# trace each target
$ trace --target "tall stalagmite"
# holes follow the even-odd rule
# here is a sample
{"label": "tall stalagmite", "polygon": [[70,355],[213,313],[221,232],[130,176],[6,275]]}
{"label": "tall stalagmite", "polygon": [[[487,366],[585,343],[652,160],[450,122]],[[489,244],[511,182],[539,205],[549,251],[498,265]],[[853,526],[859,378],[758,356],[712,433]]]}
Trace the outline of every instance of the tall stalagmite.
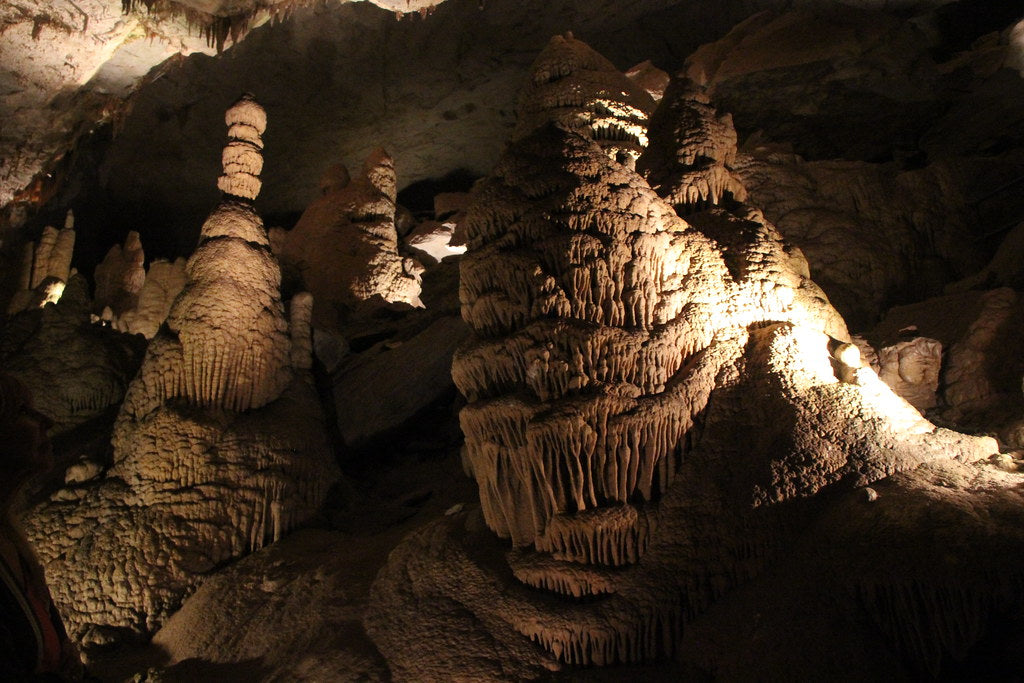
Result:
{"label": "tall stalagmite", "polygon": [[638,164],[637,169],[660,195],[675,207],[679,215],[721,204],[726,200],[745,201],[746,190],[732,169],[737,153],[737,136],[730,114],[719,115],[702,89],[684,76],[671,80],[650,126],[651,147]]}
{"label": "tall stalagmite", "polygon": [[[734,585],[759,575],[806,510],[794,502],[851,485],[862,485],[953,455],[971,462],[996,452],[995,442],[936,429],[861,364],[842,319],[809,277],[806,262],[753,207],[712,208],[682,219],[620,155],[608,153],[594,129],[575,125],[555,106],[546,124],[536,120],[538,109],[526,104],[520,138],[510,145],[489,178],[477,184],[465,223],[469,248],[461,263],[461,309],[475,336],[454,358],[453,377],[468,403],[461,413],[465,464],[478,483],[482,514],[452,515],[417,532],[396,549],[374,585],[367,627],[399,680],[422,680],[445,676],[486,679],[527,679],[568,664],[599,665],[646,660],[679,653],[685,626]],[[691,142],[702,138],[724,167],[735,141],[720,136],[728,127],[705,108],[666,98],[669,115],[678,117],[659,154],[673,164],[687,161]],[[691,209],[723,199],[725,185],[716,181],[680,202]],[[572,68],[552,69],[543,57],[527,93]],[[504,571],[492,565],[500,547],[482,526],[511,541]],[[475,637],[438,646],[430,633],[473,633]],[[582,111],[600,111],[604,97],[572,103]],[[566,41],[557,37],[551,45],[561,55]],[[673,185],[695,185],[686,172]],[[569,55],[592,54],[575,45]]]}
{"label": "tall stalagmite", "polygon": [[[224,151],[223,199],[203,225],[198,247],[186,265],[186,282],[166,321],[149,345],[141,370],[130,386],[113,434],[113,461],[102,478],[61,489],[28,518],[29,532],[48,571],[54,596],[75,637],[89,645],[115,640],[124,629],[144,633],[157,627],[211,568],[273,541],[315,512],[338,475],[327,441],[319,403],[310,375],[310,295],[299,295],[292,301],[290,326],[280,296],[280,272],[261,221],[250,204],[258,193],[265,111],[249,96],[243,96],[226,114],[230,140]],[[73,531],[56,537],[48,531],[59,526]]]}

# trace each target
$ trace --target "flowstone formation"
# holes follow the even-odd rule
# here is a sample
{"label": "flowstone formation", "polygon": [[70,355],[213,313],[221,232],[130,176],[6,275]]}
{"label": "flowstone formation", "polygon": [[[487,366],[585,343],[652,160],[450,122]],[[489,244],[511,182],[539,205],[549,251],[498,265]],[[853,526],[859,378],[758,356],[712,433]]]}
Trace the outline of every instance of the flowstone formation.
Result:
{"label": "flowstone formation", "polygon": [[0,334],[0,363],[5,371],[18,377],[32,392],[34,406],[54,422],[50,435],[56,435],[103,415],[111,419],[140,365],[145,348],[143,341],[91,324],[88,285],[79,274],[70,277],[58,302],[19,312],[7,321]]}
{"label": "flowstone formation", "polygon": [[[414,533],[395,550],[374,584],[366,626],[398,679],[530,679],[573,665],[607,665],[671,658],[709,673],[729,670],[728,655],[701,659],[683,638],[718,599],[757,576],[796,601],[774,561],[815,544],[803,536],[822,505],[854,490],[932,462],[963,496],[1009,476],[982,462],[999,451],[994,440],[937,429],[864,366],[842,319],[810,279],[805,261],[754,208],[713,206],[726,192],[711,192],[703,176],[652,163],[664,179],[657,191],[582,129],[566,124],[555,110],[547,124],[534,126],[510,145],[489,178],[477,184],[465,222],[468,250],[461,263],[461,310],[475,336],[455,355],[453,377],[468,403],[461,413],[465,466],[478,483],[482,509],[449,516]],[[919,634],[918,615],[901,607],[915,590],[929,601],[960,581],[959,568],[945,566],[889,584],[865,561],[849,572],[836,560],[836,610],[854,623],[876,619],[885,635],[876,639],[910,662],[911,670],[929,670],[952,649],[969,647],[977,632],[956,625],[992,616],[984,584],[963,588],[979,610],[952,610],[950,630]],[[681,146],[704,137],[711,150],[729,150],[714,128],[692,128],[666,114],[669,134],[650,137]],[[692,172],[693,156],[671,147],[656,156]],[[708,210],[680,218],[664,197],[697,208],[689,189]],[[848,534],[861,547],[871,544],[872,525],[864,523]],[[834,662],[812,660],[808,674],[843,674]],[[668,112],[712,112],[665,96]],[[1006,500],[978,502],[1023,519]],[[852,596],[862,588],[874,597],[866,608]],[[871,558],[891,563],[891,544]],[[1007,562],[985,559],[986,572]],[[1019,533],[1006,542],[1024,548]],[[461,634],[439,642],[438,633]],[[826,536],[822,549],[837,550]],[[756,619],[742,612],[739,624]],[[549,80],[544,70],[532,82]]]}
{"label": "flowstone formation", "polygon": [[230,560],[274,541],[316,512],[337,475],[311,376],[311,296],[303,293],[291,299],[288,319],[279,295],[280,274],[261,221],[250,204],[259,190],[261,136],[266,124],[265,112],[247,95],[226,112],[230,140],[224,154],[223,199],[204,224],[198,246],[186,265],[187,280],[165,323],[149,345],[142,367],[130,386],[113,432],[113,461],[101,477],[59,490],[27,518],[27,530],[45,566],[51,590],[72,635],[86,645],[107,643],[129,632],[146,633],[155,629],[208,572]]}
{"label": "flowstone formation", "polygon": [[384,150],[378,149],[367,158],[358,177],[351,179],[347,169],[339,164],[328,170],[321,181],[322,196],[309,206],[293,229],[285,236],[281,254],[282,262],[300,275],[303,285],[314,295],[314,320],[317,326],[334,329],[348,318],[380,307],[401,306],[423,307],[420,298],[422,265],[413,259],[401,256],[398,251],[398,236],[395,224],[397,183],[393,161]]}
{"label": "flowstone formation", "polygon": [[706,94],[688,78],[680,77],[671,81],[654,118],[651,122],[651,146],[638,170],[655,190],[682,215],[730,201],[745,201],[747,194],[745,188],[732,169],[737,157],[737,137],[730,114],[717,115]]}

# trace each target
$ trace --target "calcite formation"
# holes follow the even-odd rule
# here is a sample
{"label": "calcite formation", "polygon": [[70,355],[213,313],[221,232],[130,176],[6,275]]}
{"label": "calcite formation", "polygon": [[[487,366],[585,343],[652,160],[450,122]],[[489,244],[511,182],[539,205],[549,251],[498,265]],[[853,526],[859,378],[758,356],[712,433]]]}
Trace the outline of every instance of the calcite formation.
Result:
{"label": "calcite formation", "polygon": [[655,106],[653,98],[642,87],[622,74],[612,63],[568,32],[565,36],[554,36],[532,65],[530,80],[519,94],[515,137],[521,137],[551,121],[597,141],[610,157],[631,166],[647,146],[647,121]]}
{"label": "calcite formation", "polygon": [[165,259],[155,259],[146,268],[144,251],[138,232],[132,231],[126,236],[124,245],[114,245],[94,271],[95,289],[93,309],[96,313],[96,319],[120,331],[132,334],[140,334],[149,339],[153,338],[169,314],[173,303],[186,284],[186,260],[180,257],[172,262]]}
{"label": "calcite formation", "polygon": [[744,201],[747,196],[746,189],[733,170],[737,153],[737,137],[730,114],[718,114],[703,91],[685,76],[671,80],[650,127],[651,146],[638,170],[657,191],[682,215],[728,201]]}
{"label": "calcite formation", "polygon": [[338,475],[327,441],[320,408],[311,380],[311,300],[305,293],[292,299],[289,319],[280,298],[280,273],[260,220],[250,204],[259,183],[251,152],[258,149],[266,114],[251,97],[245,96],[227,112],[230,141],[220,182],[225,197],[203,225],[198,246],[186,265],[186,282],[166,321],[149,345],[142,367],[130,386],[114,428],[112,461],[101,477],[62,488],[30,515],[26,526],[47,571],[52,592],[73,635],[87,645],[111,642],[127,632],[144,633],[154,630],[211,569],[277,539],[314,513]]}
{"label": "calcite formation", "polygon": [[144,351],[143,342],[91,324],[88,285],[79,274],[70,278],[58,303],[24,311],[10,318],[0,334],[0,360],[5,371],[18,377],[32,392],[34,406],[54,422],[52,434],[56,435],[101,416],[115,412],[140,364]]}
{"label": "calcite formation", "polygon": [[59,230],[52,226],[45,227],[37,243],[25,244],[18,283],[18,288],[8,305],[8,314],[16,313],[26,309],[42,307],[48,303],[55,303],[59,300],[72,272],[71,264],[75,241],[74,218],[69,210],[64,229]]}
{"label": "calcite formation", "polygon": [[[488,178],[477,184],[465,224],[469,249],[461,262],[460,298],[473,337],[456,355],[451,374],[468,403],[459,416],[465,436],[464,463],[479,485],[481,512],[456,515],[428,526],[399,545],[374,585],[368,629],[400,680],[535,678],[569,664],[601,665],[679,656],[686,627],[729,589],[760,574],[811,513],[803,501],[953,457],[975,463],[999,451],[996,442],[936,428],[864,366],[842,319],[810,279],[806,261],[756,209],[741,205],[692,213],[684,221],[665,199],[694,178],[684,174],[654,190],[618,156],[555,107],[544,124],[526,104],[529,119]],[[688,160],[689,141],[702,139],[723,163],[733,142],[702,123],[715,118],[703,114],[675,124],[660,158]],[[588,51],[556,38],[555,51],[578,61],[539,59],[530,90],[573,68]],[[430,636],[440,631],[474,635],[440,645]],[[916,628],[897,618],[894,634]],[[695,109],[689,105],[674,112],[685,120]],[[503,550],[485,528],[513,546]]]}
{"label": "calcite formation", "polygon": [[869,336],[879,348],[885,348],[888,339],[897,338],[901,330],[913,330],[914,334],[935,340],[942,348],[941,365],[933,371],[937,374],[934,408],[937,418],[967,432],[995,433],[1008,449],[1024,448],[1024,362],[1021,339],[1024,334],[1024,303],[1018,293],[1008,287],[993,290],[958,292],[893,309]]}
{"label": "calcite formation", "polygon": [[116,314],[108,307],[104,307],[100,317],[110,322],[111,326],[120,331],[135,334],[140,334],[149,339],[153,338],[169,314],[173,303],[186,284],[186,260],[180,257],[172,261],[157,259],[150,263],[144,274],[145,279],[137,297],[134,307],[124,310],[120,314]]}
{"label": "calcite formation", "polygon": [[94,272],[95,289],[94,294],[94,310],[106,314],[101,316],[108,320],[125,315],[129,311],[137,308],[146,277],[145,256],[139,233],[132,230],[126,237],[123,245],[116,244],[112,246]]}
{"label": "calcite formation", "polygon": [[972,210],[964,190],[975,177],[989,177],[1001,164],[986,160],[940,160],[924,168],[904,170],[894,166],[843,160],[810,161],[765,146],[738,157],[736,171],[749,193],[749,201],[761,208],[788,240],[801,246],[819,282],[851,324],[869,327],[898,295],[922,298],[939,293],[945,273],[967,273],[983,264],[976,241],[969,236]]}
{"label": "calcite formation", "polygon": [[309,206],[293,229],[286,234],[281,251],[282,263],[298,272],[304,285],[314,296],[314,322],[320,327],[335,328],[349,318],[377,308],[391,306],[422,307],[420,299],[422,264],[398,253],[398,236],[395,224],[397,182],[392,158],[379,148],[367,158],[359,175],[353,180],[344,166],[336,165],[326,172],[321,182],[322,196]]}
{"label": "calcite formation", "polygon": [[942,344],[937,340],[919,336],[898,340],[881,348],[878,353],[879,373],[882,380],[909,403],[922,412],[937,405],[937,393],[942,360]]}

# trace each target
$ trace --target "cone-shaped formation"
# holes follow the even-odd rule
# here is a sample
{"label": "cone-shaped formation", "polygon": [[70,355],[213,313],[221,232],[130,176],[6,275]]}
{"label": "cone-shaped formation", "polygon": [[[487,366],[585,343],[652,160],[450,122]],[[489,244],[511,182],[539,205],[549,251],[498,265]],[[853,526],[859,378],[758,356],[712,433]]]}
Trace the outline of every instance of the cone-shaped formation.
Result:
{"label": "cone-shaped formation", "polygon": [[[543,548],[568,556],[568,545],[590,546],[589,533],[570,525],[558,533],[546,528],[557,515],[656,497],[669,482],[683,454],[685,438],[712,388],[719,358],[706,351],[718,331],[764,320],[792,320],[845,339],[846,329],[818,289],[798,271],[802,264],[783,248],[776,232],[755,214],[742,218],[723,213],[703,217],[703,234],[681,220],[634,172],[608,159],[594,142],[551,126],[513,144],[491,178],[480,184],[466,223],[470,249],[462,262],[461,295],[464,316],[479,338],[457,354],[452,373],[458,387],[471,402],[462,413],[468,465],[478,479],[485,516],[490,527],[519,546],[543,542]],[[585,560],[613,564],[637,560],[644,547],[638,530],[600,534],[598,544],[618,544]]]}
{"label": "cone-shaped formation", "polygon": [[[669,203],[554,106],[547,122],[510,144],[491,177],[477,184],[465,223],[469,248],[460,265],[462,315],[476,335],[454,357],[452,376],[468,402],[461,414],[465,463],[479,484],[482,523],[520,549],[509,556],[511,571],[495,571],[477,513],[444,519],[416,533],[395,551],[374,586],[367,626],[397,679],[536,677],[562,663],[592,665],[676,655],[686,625],[731,588],[772,566],[768,560],[815,508],[796,502],[848,484],[865,485],[938,459],[982,460],[997,451],[995,441],[937,429],[860,363],[842,319],[810,279],[806,262],[755,209],[714,207],[681,219]],[[692,103],[679,110],[666,98],[670,117],[679,116],[662,157],[700,165],[705,154],[725,169],[735,138],[720,139],[726,123]],[[547,56],[530,90],[578,70],[584,51],[556,39]],[[431,635],[441,632],[488,634],[438,648]],[[540,648],[522,648],[509,628]],[[725,196],[709,188],[705,203]]]}
{"label": "cone-shaped formation", "polygon": [[685,77],[677,77],[670,84],[649,128],[650,147],[637,164],[637,169],[661,195],[682,215],[719,204],[726,200],[745,201],[747,191],[731,169],[736,157],[737,137],[730,114],[718,115],[701,89]]}
{"label": "cone-shaped formation", "polygon": [[[548,127],[513,145],[491,178],[478,187],[477,202],[467,216],[468,253],[463,258],[460,292],[464,317],[479,339],[456,355],[453,373],[457,386],[472,402],[462,413],[468,462],[479,483],[485,516],[492,529],[522,546],[536,542],[555,515],[656,496],[675,468],[694,414],[704,405],[698,396],[690,396],[685,379],[704,370],[696,354],[711,342],[709,295],[728,275],[723,263],[714,259],[711,242],[685,224],[633,172],[609,159],[596,144],[578,135]],[[632,533],[623,532],[622,546],[598,554],[616,564],[638,555]],[[547,535],[554,547],[576,533],[568,530]]]}
{"label": "cone-shaped formation", "polygon": [[570,32],[564,36],[554,36],[532,65],[530,81],[520,94],[517,109],[517,123],[514,136],[520,138],[552,121],[563,127],[595,140],[615,160],[632,165],[648,144],[647,129],[648,119],[655,107],[654,101],[646,91],[585,43],[575,39]]}
{"label": "cone-shaped formation", "polygon": [[[159,337],[127,399],[125,409],[139,417],[168,398],[183,397],[198,405],[222,407],[238,411],[261,407],[277,397],[291,379],[289,355],[291,347],[280,292],[280,269],[269,248],[269,242],[261,220],[249,203],[225,198],[204,223],[196,250],[186,263],[186,285],[169,312],[166,332]],[[265,128],[266,120],[262,108],[247,95],[229,110],[227,118],[232,138],[225,150],[225,174],[220,180],[225,193],[243,197],[238,185],[225,185],[224,178],[245,178],[243,185],[248,189],[259,165],[250,160],[241,171],[233,153],[246,135],[245,150],[260,155],[251,137]],[[167,366],[163,360],[174,355],[176,361]]]}
{"label": "cone-shaped formation", "polygon": [[422,266],[414,260],[400,256],[395,222],[397,183],[393,161],[383,149],[377,149],[366,159],[361,174],[352,180],[344,166],[336,165],[327,171],[321,183],[323,195],[308,207],[296,225],[286,236],[282,250],[282,261],[301,275],[304,285],[314,296],[314,321],[320,326],[333,328],[351,314],[395,304],[421,307],[420,296]]}
{"label": "cone-shaped formation", "polygon": [[142,335],[149,339],[154,337],[167,318],[174,302],[185,286],[186,282],[186,260],[180,257],[172,262],[161,259],[152,262],[142,274],[143,283],[137,294],[135,304],[117,314],[109,305],[103,307],[99,316],[101,320],[108,321],[112,327],[123,332]]}
{"label": "cone-shaped formation", "polygon": [[119,318],[128,312],[137,309],[140,294],[146,281],[145,256],[138,231],[130,231],[125,239],[124,246],[115,244],[108,252],[102,262],[98,264],[94,272],[95,289],[94,300],[94,310],[101,312],[106,308],[110,308],[110,319]]}
{"label": "cone-shaped formation", "polygon": [[[290,330],[279,293],[280,272],[259,217],[242,197],[252,197],[259,164],[238,150],[238,140],[259,140],[251,134],[264,130],[265,116],[252,98],[244,98],[228,114],[232,140],[225,154],[224,199],[203,225],[198,247],[185,267],[186,282],[167,319],[149,345],[142,367],[129,389],[112,435],[113,460],[104,478],[61,490],[36,510],[26,526],[47,569],[52,591],[75,638],[102,641],[110,626],[145,633],[154,630],[211,568],[276,540],[315,512],[337,476],[311,375],[311,296],[302,292],[292,301]],[[77,529],[76,534],[50,538],[48,528]],[[91,539],[87,545],[74,541],[84,535]]]}

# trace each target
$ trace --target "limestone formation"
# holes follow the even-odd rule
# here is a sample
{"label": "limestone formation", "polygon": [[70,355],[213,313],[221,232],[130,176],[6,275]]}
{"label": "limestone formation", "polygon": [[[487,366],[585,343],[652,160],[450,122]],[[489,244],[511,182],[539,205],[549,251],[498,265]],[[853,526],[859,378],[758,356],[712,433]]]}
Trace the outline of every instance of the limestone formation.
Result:
{"label": "limestone formation", "polygon": [[851,324],[869,328],[897,296],[923,298],[939,294],[946,273],[968,273],[984,264],[976,242],[969,235],[972,210],[964,190],[978,178],[989,177],[1001,164],[984,160],[942,160],[921,169],[903,170],[893,166],[841,160],[811,161],[766,146],[737,157],[737,172],[749,194],[749,202],[762,208],[788,241],[801,247],[818,281]]}
{"label": "limestone formation", "polygon": [[1024,303],[1019,294],[1007,287],[993,290],[958,292],[890,310],[886,317],[868,336],[880,348],[890,339],[898,336],[900,330],[913,330],[914,334],[934,339],[942,345],[942,364],[938,372],[936,418],[965,431],[996,434],[1006,448],[1024,448],[1024,367]]}
{"label": "limestone formation", "polygon": [[98,264],[94,272],[95,289],[94,296],[94,310],[102,312],[106,307],[110,309],[109,321],[115,317],[120,318],[128,312],[137,308],[146,277],[145,255],[138,231],[131,231],[126,237],[123,246],[116,244],[108,251],[102,262]]}
{"label": "limestone formation", "polygon": [[71,264],[75,241],[74,220],[73,215],[69,210],[64,228],[59,230],[51,226],[45,227],[41,236],[37,243],[29,243],[25,247],[17,290],[8,305],[8,314],[12,314],[31,308],[36,308],[59,301],[72,272]]}
{"label": "limestone formation", "polygon": [[348,318],[376,308],[394,306],[421,307],[420,295],[422,266],[413,259],[402,257],[398,252],[398,237],[395,225],[397,182],[391,157],[383,150],[377,150],[368,157],[359,176],[352,180],[344,166],[336,165],[327,171],[321,183],[323,195],[309,206],[293,229],[286,235],[282,249],[282,262],[301,276],[303,284],[314,296],[314,321],[319,327],[335,328]]}
{"label": "limestone formation", "polygon": [[680,215],[730,201],[745,201],[747,191],[731,168],[735,164],[737,138],[730,114],[718,115],[701,89],[684,76],[670,82],[663,100],[651,122],[649,136],[652,143],[638,170],[659,194],[673,205]]}
{"label": "limestone formation", "polygon": [[807,5],[785,12],[769,10],[747,18],[719,40],[702,46],[686,59],[685,74],[695,83],[706,88],[720,110],[731,112],[739,129],[748,133],[760,129],[772,140],[789,140],[800,155],[815,159],[874,159],[892,152],[894,147],[911,146],[931,111],[940,68],[927,55],[927,37],[913,23],[861,7],[842,5]]}
{"label": "limestone formation", "polygon": [[101,317],[110,321],[113,327],[123,332],[142,335],[149,339],[153,338],[169,314],[173,303],[186,284],[186,259],[179,257],[172,262],[164,259],[158,259],[150,263],[145,272],[145,278],[134,307],[126,310],[117,315],[106,307]]}
{"label": "limestone formation", "polygon": [[942,342],[925,337],[911,337],[882,347],[878,353],[879,372],[880,378],[909,403],[922,412],[936,406],[942,357]]}
{"label": "limestone formation", "polygon": [[[686,627],[728,590],[761,574],[809,517],[805,500],[875,482],[936,460],[982,461],[998,451],[996,442],[936,428],[864,366],[842,320],[810,278],[806,262],[753,207],[714,208],[682,219],[645,181],[553,109],[548,125],[530,124],[508,148],[490,177],[476,185],[465,225],[469,249],[461,261],[461,308],[474,336],[455,356],[452,374],[467,403],[460,416],[465,439],[463,462],[478,484],[482,510],[432,523],[399,546],[374,585],[368,628],[398,679],[525,679],[570,665],[606,665],[680,656]],[[727,140],[679,124],[673,145],[701,137],[728,149]],[[562,72],[539,59],[533,87]],[[439,646],[430,633],[474,634]],[[915,625],[896,620],[894,644]],[[557,54],[590,54],[556,41]],[[928,667],[928,656],[911,649],[907,656]],[[511,553],[484,531],[511,540]]]}
{"label": "limestone formation", "polygon": [[655,102],[660,102],[663,97],[670,82],[669,74],[658,68],[649,59],[635,65],[626,71],[624,75],[633,81],[647,92]]}
{"label": "limestone formation", "polygon": [[279,295],[280,274],[261,222],[249,202],[259,185],[257,161],[249,154],[259,148],[266,115],[248,95],[228,111],[229,142],[220,183],[225,197],[203,225],[198,246],[185,267],[186,285],[173,304],[166,323],[150,342],[142,367],[131,385],[114,428],[112,461],[103,476],[59,490],[32,513],[26,526],[49,575],[51,590],[74,636],[86,645],[110,642],[128,632],[151,633],[212,568],[273,541],[314,514],[337,475],[311,376],[310,296],[298,295],[292,300],[290,325]]}
{"label": "limestone formation", "polygon": [[575,39],[570,32],[563,36],[554,36],[532,65],[530,82],[520,92],[517,107],[517,121],[514,136],[520,138],[551,121],[597,141],[610,157],[624,163],[633,164],[647,145],[647,122],[654,109],[654,100],[641,86],[628,78],[606,59],[583,42]]}
{"label": "limestone formation", "polygon": [[54,422],[51,434],[58,434],[116,410],[140,364],[144,350],[141,342],[90,323],[88,285],[79,274],[71,278],[57,304],[24,311],[12,317],[0,332],[0,358],[4,371],[17,376],[31,391],[35,407]]}
{"label": "limestone formation", "polygon": [[438,263],[448,257],[461,255],[466,249],[465,245],[459,244],[456,235],[457,223],[450,221],[423,221],[403,241],[404,245],[418,256],[421,263],[432,265]]}

